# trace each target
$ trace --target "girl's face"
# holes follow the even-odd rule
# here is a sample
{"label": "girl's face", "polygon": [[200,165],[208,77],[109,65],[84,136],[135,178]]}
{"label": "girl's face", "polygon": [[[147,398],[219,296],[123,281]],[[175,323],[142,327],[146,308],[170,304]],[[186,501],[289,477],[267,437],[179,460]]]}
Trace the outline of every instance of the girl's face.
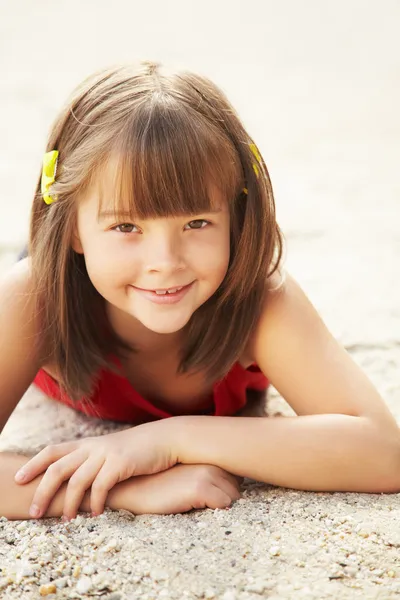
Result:
{"label": "girl's face", "polygon": [[[216,188],[212,190],[216,212],[146,220],[133,220],[128,216],[116,221],[112,205],[103,207],[98,218],[99,194],[93,187],[79,205],[77,223],[77,234],[73,244],[75,250],[84,254],[87,271],[93,285],[106,300],[108,312],[127,328],[134,330],[141,324],[150,331],[161,334],[175,333],[186,325],[195,311],[214,294],[226,275],[229,261],[230,233],[229,210],[226,202]],[[175,303],[166,302],[158,303],[160,297],[150,291],[189,286]],[[125,331],[125,337],[129,337],[129,332]]]}

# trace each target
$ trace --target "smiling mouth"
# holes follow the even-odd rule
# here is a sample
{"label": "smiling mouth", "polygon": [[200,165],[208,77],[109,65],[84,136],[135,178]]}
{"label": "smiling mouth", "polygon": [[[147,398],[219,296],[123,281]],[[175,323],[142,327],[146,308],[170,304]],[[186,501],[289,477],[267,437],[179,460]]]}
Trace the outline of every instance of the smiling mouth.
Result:
{"label": "smiling mouth", "polygon": [[182,290],[184,286],[177,288],[170,288],[166,290],[151,290],[158,295],[166,295],[176,293]]}
{"label": "smiling mouth", "polygon": [[192,284],[185,284],[187,285],[177,287],[165,288],[149,289],[139,288],[137,289],[141,289],[144,291],[150,292],[154,293],[158,295],[164,295],[173,294],[178,292]]}

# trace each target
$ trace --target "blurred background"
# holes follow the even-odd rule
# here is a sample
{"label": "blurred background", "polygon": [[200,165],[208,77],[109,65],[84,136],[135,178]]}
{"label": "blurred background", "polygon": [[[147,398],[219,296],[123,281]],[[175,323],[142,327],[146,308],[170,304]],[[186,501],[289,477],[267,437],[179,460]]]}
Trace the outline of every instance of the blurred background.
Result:
{"label": "blurred background", "polygon": [[0,271],[12,263],[27,237],[30,207],[50,124],[71,90],[93,70],[121,61],[151,59],[197,71],[210,77],[225,91],[266,159],[274,188],[279,221],[287,240],[287,268],[299,280],[337,337],[350,348],[358,343],[391,344],[400,339],[400,225],[398,159],[400,152],[400,44],[399,40],[400,4],[397,0],[335,0],[279,0],[203,0],[197,3],[180,0],[140,2],[132,0],[94,1],[0,0],[0,131],[3,151],[0,162]]}

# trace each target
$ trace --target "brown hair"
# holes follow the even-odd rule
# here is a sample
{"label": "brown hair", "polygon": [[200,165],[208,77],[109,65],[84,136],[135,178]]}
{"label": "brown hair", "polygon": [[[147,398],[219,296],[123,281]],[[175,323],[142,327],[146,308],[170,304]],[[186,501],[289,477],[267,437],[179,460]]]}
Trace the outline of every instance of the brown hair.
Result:
{"label": "brown hair", "polygon": [[110,358],[129,349],[112,330],[107,320],[104,300],[91,283],[86,270],[84,257],[73,250],[71,246],[79,199],[93,182],[98,181],[102,166],[112,157],[117,157],[115,211],[129,207],[140,219],[200,213],[212,209],[208,183],[213,182],[228,200],[230,215],[230,260],[226,277],[214,295],[195,311],[187,326],[187,336],[182,352],[179,372],[205,371],[209,384],[222,379],[243,351],[261,313],[269,278],[278,268],[282,254],[282,235],[276,221],[274,198],[267,168],[262,158],[258,164],[258,177],[253,168],[255,158],[250,148],[252,141],[226,97],[216,85],[206,78],[189,72],[176,71],[170,72],[154,63],[141,63],[102,70],[85,80],[76,90],[54,123],[48,140],[47,151],[57,149],[59,153],[56,181],[49,192],[58,199],[49,206],[42,199],[39,180],[32,207],[29,250],[41,324],[42,339],[59,373],[63,389],[74,400],[90,398],[99,370],[105,367],[112,368]]}

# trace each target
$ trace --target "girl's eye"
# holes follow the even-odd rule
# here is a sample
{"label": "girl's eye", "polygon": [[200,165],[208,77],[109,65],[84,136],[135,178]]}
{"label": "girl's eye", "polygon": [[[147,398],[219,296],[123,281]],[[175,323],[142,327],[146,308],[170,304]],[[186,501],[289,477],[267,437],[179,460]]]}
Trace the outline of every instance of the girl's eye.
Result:
{"label": "girl's eye", "polygon": [[121,233],[132,233],[132,228],[137,227],[133,224],[129,223],[123,223],[119,225],[112,228],[112,229],[117,231]]}
{"label": "girl's eye", "polygon": [[[188,225],[190,225],[194,223],[197,224],[201,223],[210,224],[210,222],[206,220],[200,219],[196,220],[194,220],[189,222]],[[198,226],[191,228],[190,226],[190,229],[202,229],[205,227],[201,226],[197,227]]]}

